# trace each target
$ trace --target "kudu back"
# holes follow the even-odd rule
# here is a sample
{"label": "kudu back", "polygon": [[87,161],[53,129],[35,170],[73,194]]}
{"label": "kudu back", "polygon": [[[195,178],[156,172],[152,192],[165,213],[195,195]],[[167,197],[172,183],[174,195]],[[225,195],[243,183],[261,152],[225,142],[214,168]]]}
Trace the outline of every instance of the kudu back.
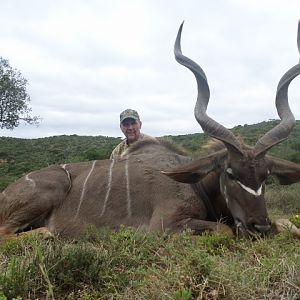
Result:
{"label": "kudu back", "polygon": [[[180,231],[186,228],[197,234],[207,231],[224,231],[230,234],[234,232],[244,236],[265,235],[271,230],[271,223],[268,217],[264,195],[264,185],[268,176],[272,175],[278,178],[281,184],[290,184],[300,181],[300,165],[267,155],[268,150],[288,137],[296,121],[288,105],[288,88],[290,83],[300,72],[300,64],[296,65],[286,72],[279,82],[276,95],[276,106],[281,122],[259,139],[253,148],[245,145],[223,126],[208,116],[206,112],[210,94],[206,76],[200,66],[182,54],[180,43],[183,23],[179,29],[174,48],[175,57],[178,62],[193,72],[197,81],[198,94],[195,110],[196,119],[206,134],[219,141],[222,145],[219,149],[197,159],[192,159],[176,152],[158,140],[135,142],[120,159],[77,163],[53,166],[29,173],[8,187],[0,196],[0,237],[5,238],[23,230],[45,227],[52,233],[65,237],[76,237],[82,234],[88,225],[117,229],[120,225],[131,226],[142,231]],[[300,27],[298,23],[298,49],[300,49]]]}

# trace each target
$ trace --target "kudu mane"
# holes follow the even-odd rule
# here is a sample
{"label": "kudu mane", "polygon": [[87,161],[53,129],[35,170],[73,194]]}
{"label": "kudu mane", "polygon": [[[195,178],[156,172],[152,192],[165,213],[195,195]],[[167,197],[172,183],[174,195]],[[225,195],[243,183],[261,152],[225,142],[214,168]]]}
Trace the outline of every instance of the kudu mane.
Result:
{"label": "kudu mane", "polygon": [[[127,155],[134,154],[132,153],[139,154],[143,149],[147,149],[150,145],[161,145],[167,150],[171,151],[173,153],[187,157],[191,155],[187,149],[182,146],[177,144],[172,140],[168,138],[164,137],[160,137],[152,140],[142,140],[138,141],[130,146],[126,152]],[[198,153],[195,154],[195,158],[205,155],[209,155],[215,152],[217,152],[226,148],[223,142],[213,138],[212,137],[209,141],[202,145]],[[243,139],[239,136],[238,138],[245,149],[251,149],[251,147],[243,143]]]}
{"label": "kudu mane", "polygon": [[[200,153],[201,157],[203,155],[208,155],[221,150],[226,149],[226,148],[225,144],[221,141],[214,138],[211,138],[208,142],[201,147]],[[236,139],[239,143],[240,148],[243,153],[251,152],[253,150],[253,146],[250,146],[245,143],[243,138],[242,137],[238,135],[237,137],[236,135]],[[199,155],[198,153],[197,157]]]}
{"label": "kudu mane", "polygon": [[153,145],[160,145],[164,147],[166,149],[176,154],[184,156],[188,156],[188,151],[181,146],[178,145],[170,139],[163,137],[158,138],[149,140],[144,140],[138,141],[130,146],[126,153],[127,154],[139,153],[141,150],[146,149],[150,146]]}
{"label": "kudu mane", "polygon": [[196,156],[201,155],[207,155],[212,153],[215,152],[219,151],[226,148],[223,142],[220,141],[216,139],[212,138],[207,142],[207,143],[202,146],[199,152],[201,152]]}

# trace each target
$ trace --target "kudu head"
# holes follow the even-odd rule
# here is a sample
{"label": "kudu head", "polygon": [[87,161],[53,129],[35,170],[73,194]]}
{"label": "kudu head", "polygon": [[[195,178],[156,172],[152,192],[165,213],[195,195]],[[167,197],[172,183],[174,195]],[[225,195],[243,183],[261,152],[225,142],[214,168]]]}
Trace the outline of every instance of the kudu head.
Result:
{"label": "kudu head", "polygon": [[[226,128],[208,116],[206,112],[210,94],[209,87],[205,73],[198,64],[182,54],[181,47],[181,36],[183,24],[180,25],[174,48],[175,57],[178,62],[192,71],[196,78],[198,90],[198,95],[195,110],[195,117],[205,133],[210,136],[223,142],[225,146],[224,150],[221,150],[206,157],[199,159],[188,165],[169,172],[164,173],[177,181],[193,183],[203,178],[210,172],[216,170],[220,173],[220,191],[231,213],[236,225],[240,232],[246,235],[263,234],[267,233],[271,228],[267,213],[264,195],[264,183],[269,174],[281,177],[287,176],[283,169],[288,166],[278,167],[280,164],[285,165],[283,161],[278,162],[276,158],[272,158],[266,155],[267,151],[272,147],[287,138],[295,124],[295,120],[288,103],[288,88],[290,83],[300,72],[300,64],[296,65],[285,73],[279,82],[276,95],[276,106],[278,114],[281,120],[279,124],[259,139],[253,148],[248,147],[241,142]],[[300,21],[298,27],[298,48],[300,53]],[[299,180],[298,172],[294,179],[294,182]]]}

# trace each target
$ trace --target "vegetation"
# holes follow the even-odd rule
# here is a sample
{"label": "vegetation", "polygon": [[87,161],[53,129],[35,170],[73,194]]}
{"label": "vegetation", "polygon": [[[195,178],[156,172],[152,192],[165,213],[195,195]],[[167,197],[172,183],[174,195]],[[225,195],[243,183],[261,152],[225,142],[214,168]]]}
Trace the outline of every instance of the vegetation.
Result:
{"label": "vegetation", "polygon": [[297,214],[293,215],[290,219],[291,222],[296,225],[296,227],[300,228],[300,214]]}
{"label": "vegetation", "polygon": [[[0,242],[0,300],[13,299],[120,299],[124,300],[139,299],[173,299],[177,300],[212,299],[300,299],[300,240],[294,239],[287,231],[281,234],[254,241],[248,240],[235,240],[221,234],[193,236],[187,231],[181,234],[168,235],[155,233],[143,234],[129,228],[122,228],[116,232],[105,229],[98,230],[90,226],[82,239],[65,241],[55,237],[46,240],[33,234],[25,235],[18,238]],[[99,137],[85,137],[73,135],[30,140],[0,137],[1,149],[0,182],[2,188],[26,172],[54,163],[63,163],[108,158],[114,146],[120,142],[120,138]],[[299,199],[300,183],[282,188],[273,181],[267,186],[266,195],[267,203],[271,218],[288,217],[299,227],[300,203]],[[280,157],[300,162],[298,156],[300,148],[299,139],[300,124],[298,121],[296,128],[288,140],[272,149],[272,153]],[[275,120],[253,125],[238,126],[233,129],[234,133],[241,135],[246,142],[253,145],[259,135],[274,126]],[[207,139],[202,133],[193,135],[173,136],[167,138],[188,149],[193,155]]]}
{"label": "vegetation", "polygon": [[179,300],[202,299],[299,299],[300,275],[300,241],[292,238],[288,232],[272,237],[255,241],[245,240],[236,241],[224,235],[205,235],[194,237],[188,233],[169,235],[157,234],[142,234],[130,229],[122,229],[116,233],[106,230],[97,231],[91,227],[83,239],[76,241],[62,241],[55,238],[46,241],[32,234],[0,244],[0,299],[92,299],[174,299]]}
{"label": "vegetation", "polygon": [[31,171],[54,164],[58,164],[108,158],[112,150],[121,140],[120,138],[115,138],[99,136],[98,137],[80,136],[74,135],[68,136],[62,135],[64,136],[58,136],[36,139],[22,139],[7,137],[0,137],[0,189],[4,189],[7,185],[23,175]]}
{"label": "vegetation", "polygon": [[20,120],[24,121],[29,124],[37,124],[40,118],[36,116],[30,116],[31,108],[27,105],[30,101],[30,97],[26,90],[27,81],[18,70],[12,68],[9,64],[8,60],[4,59],[0,55],[0,128],[13,129],[19,125]]}
{"label": "vegetation", "polygon": [[[272,148],[269,153],[276,156],[295,162],[300,163],[300,121],[297,121],[294,129],[290,135],[287,140]],[[271,120],[267,122],[263,122],[251,125],[246,124],[243,126],[240,125],[233,128],[232,131],[235,135],[241,137],[245,143],[251,146],[254,146],[258,138],[268,131],[276,126],[280,122],[277,120]],[[176,143],[180,145],[187,149],[192,153],[197,153],[199,150],[210,138],[201,133],[196,133],[198,134],[194,134],[175,136],[168,137]]]}

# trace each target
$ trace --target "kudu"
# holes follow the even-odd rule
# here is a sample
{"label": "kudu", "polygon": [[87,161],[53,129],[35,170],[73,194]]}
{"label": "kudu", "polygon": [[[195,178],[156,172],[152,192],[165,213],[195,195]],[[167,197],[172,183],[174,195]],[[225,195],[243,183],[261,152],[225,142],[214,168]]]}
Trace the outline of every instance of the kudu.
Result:
{"label": "kudu", "polygon": [[[83,233],[87,225],[92,224],[98,227],[118,228],[121,224],[145,231],[155,231],[166,230],[172,232],[189,228],[196,234],[206,231],[226,231],[232,235],[232,229],[245,236],[268,233],[271,228],[264,197],[264,183],[268,175],[275,175],[283,185],[300,181],[300,165],[277,158],[266,155],[267,151],[273,146],[288,137],[295,123],[294,117],[289,108],[287,95],[289,83],[300,73],[300,64],[290,69],[279,82],[276,98],[276,107],[281,120],[277,126],[260,138],[254,148],[250,148],[241,142],[228,130],[205,114],[209,99],[209,89],[206,77],[202,69],[193,61],[182,55],[180,44],[182,24],[177,36],[174,50],[177,61],[192,71],[196,77],[198,89],[198,96],[195,109],[195,116],[205,133],[225,144],[220,149],[198,159],[194,159],[178,154],[158,140],[135,142],[120,159],[77,163],[48,167],[28,174],[5,189],[0,197],[0,237],[6,238],[20,231],[44,226],[52,233],[67,237],[75,237]],[[300,48],[300,41],[299,24],[298,29],[298,48]]]}

